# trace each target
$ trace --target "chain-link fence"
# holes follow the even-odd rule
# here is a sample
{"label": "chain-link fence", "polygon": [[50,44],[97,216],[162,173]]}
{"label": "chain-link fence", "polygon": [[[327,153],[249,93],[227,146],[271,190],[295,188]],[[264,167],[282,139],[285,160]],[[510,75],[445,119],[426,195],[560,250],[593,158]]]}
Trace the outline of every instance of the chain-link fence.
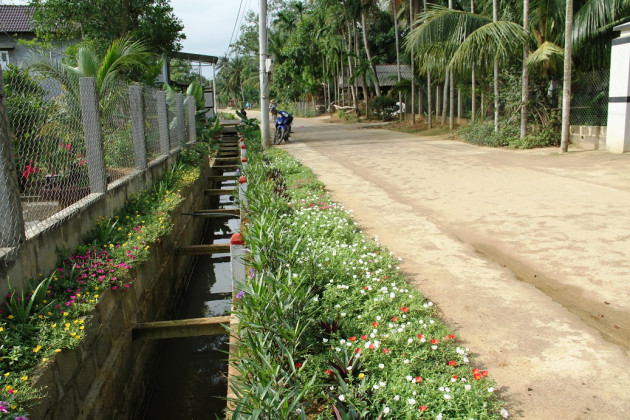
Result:
{"label": "chain-link fence", "polygon": [[146,139],[146,149],[148,161],[151,161],[160,155],[160,137],[158,108],[157,90],[150,87],[144,87],[142,91],[144,119],[144,128]]}
{"label": "chain-link fence", "polygon": [[[0,220],[4,221],[0,226],[0,249],[9,249],[52,222],[50,217],[93,192],[106,192],[107,183],[118,180],[137,169],[144,169],[149,161],[172,150],[187,141],[183,134],[195,131],[180,124],[191,124],[184,111],[182,94],[174,94],[173,104],[167,107],[165,92],[151,87],[139,87],[137,100],[132,100],[132,87],[123,82],[98,87],[95,79],[87,80],[70,77],[49,78],[50,73],[10,66],[2,71],[2,85],[5,89],[5,106],[0,106],[0,116],[3,120],[0,142],[0,203]],[[16,197],[13,203],[10,198],[12,193]]]}
{"label": "chain-link fence", "polygon": [[593,126],[603,126],[607,125],[609,87],[609,80],[610,72],[608,68],[604,70],[575,74],[572,78],[572,94],[570,120],[570,125]]}

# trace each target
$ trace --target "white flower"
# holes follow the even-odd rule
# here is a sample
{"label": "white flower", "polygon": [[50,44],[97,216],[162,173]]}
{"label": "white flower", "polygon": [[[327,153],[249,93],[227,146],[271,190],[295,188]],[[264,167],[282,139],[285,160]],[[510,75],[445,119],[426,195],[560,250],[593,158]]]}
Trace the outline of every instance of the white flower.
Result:
{"label": "white flower", "polygon": [[382,320],[381,319],[381,316],[377,316],[376,319],[378,321]]}
{"label": "white flower", "polygon": [[389,296],[390,296],[390,299],[394,299],[395,297],[395,293],[393,292],[391,292]]}
{"label": "white flower", "polygon": [[408,381],[412,381],[413,377],[412,379],[412,376],[408,375],[407,377],[406,375],[406,380]]}
{"label": "white flower", "polygon": [[[417,394],[416,390],[415,392],[414,390],[412,393],[413,396],[416,396]],[[414,380],[415,382],[415,379]]]}
{"label": "white flower", "polygon": [[436,416],[436,420],[442,420],[443,416],[442,417],[442,413],[440,413]]}
{"label": "white flower", "polygon": [[385,408],[384,406],[383,412],[384,414],[388,414],[390,412],[390,408],[386,406]]}
{"label": "white flower", "polygon": [[472,390],[470,389],[472,388],[471,385],[467,384],[466,384],[464,387],[466,391]]}
{"label": "white flower", "polygon": [[408,400],[408,404],[413,405],[415,405],[416,404],[416,400],[412,398],[409,398]]}
{"label": "white flower", "polygon": [[399,395],[395,395],[394,398],[395,401],[399,401],[400,400],[400,396]]}
{"label": "white flower", "polygon": [[344,401],[345,400],[345,396],[343,395],[341,395],[337,398],[341,401]]}
{"label": "white flower", "polygon": [[384,369],[385,365],[384,367],[384,364],[381,363],[377,366],[381,369]]}
{"label": "white flower", "polygon": [[449,394],[444,394],[443,396],[445,400],[449,400],[451,399],[451,395]]}
{"label": "white flower", "polygon": [[405,364],[409,364],[410,360],[409,362],[409,359],[406,359],[402,362]]}
{"label": "white flower", "polygon": [[316,296],[312,298],[312,301],[317,302],[318,300],[318,296]]}
{"label": "white flower", "polygon": [[438,346],[437,345],[433,345],[430,347],[434,350],[437,350]]}
{"label": "white flower", "polygon": [[339,308],[340,306],[340,304],[336,304],[335,307],[335,308]]}
{"label": "white flower", "polygon": [[501,416],[504,418],[508,418],[509,416],[509,414],[507,410],[503,408],[500,411]]}
{"label": "white flower", "polygon": [[379,385],[378,384],[374,384],[373,387],[374,391],[375,390],[379,389]]}
{"label": "white flower", "polygon": [[322,338],[323,343],[327,343],[329,340],[326,338]]}
{"label": "white flower", "polygon": [[491,388],[488,388],[488,392],[493,393],[494,392],[494,388],[493,387],[489,387]]}
{"label": "white flower", "polygon": [[341,346],[342,345],[346,342],[345,339],[341,339],[340,342]]}
{"label": "white flower", "polygon": [[379,383],[380,387],[384,387],[386,386],[386,382],[379,381]]}

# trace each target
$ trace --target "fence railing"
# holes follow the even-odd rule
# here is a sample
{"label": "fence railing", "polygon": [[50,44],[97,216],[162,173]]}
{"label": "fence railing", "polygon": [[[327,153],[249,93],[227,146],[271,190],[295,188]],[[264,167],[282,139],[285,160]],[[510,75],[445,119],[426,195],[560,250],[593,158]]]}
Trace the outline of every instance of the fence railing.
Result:
{"label": "fence railing", "polygon": [[0,255],[9,253],[22,242],[50,225],[47,221],[50,217],[92,193],[106,193],[108,185],[132,173],[146,169],[148,162],[174,152],[182,145],[195,139],[195,102],[192,97],[185,101],[182,93],[172,94],[171,100],[167,101],[166,93],[153,87],[134,85],[121,82],[99,98],[95,78],[80,78],[78,85],[67,84],[63,87],[55,80],[42,78],[15,67],[11,67],[4,72],[0,69],[0,180]]}

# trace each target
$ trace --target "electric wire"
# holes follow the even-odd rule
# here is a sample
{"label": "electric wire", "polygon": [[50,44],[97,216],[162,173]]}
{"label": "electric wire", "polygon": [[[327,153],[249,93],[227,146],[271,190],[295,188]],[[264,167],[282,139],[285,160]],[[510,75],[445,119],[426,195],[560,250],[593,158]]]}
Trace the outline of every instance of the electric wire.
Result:
{"label": "electric wire", "polygon": [[226,50],[225,56],[227,57],[230,51],[235,32],[239,22],[239,18],[243,4],[243,0],[241,0],[239,6],[239,7],[235,21],[235,22],[230,40]]}

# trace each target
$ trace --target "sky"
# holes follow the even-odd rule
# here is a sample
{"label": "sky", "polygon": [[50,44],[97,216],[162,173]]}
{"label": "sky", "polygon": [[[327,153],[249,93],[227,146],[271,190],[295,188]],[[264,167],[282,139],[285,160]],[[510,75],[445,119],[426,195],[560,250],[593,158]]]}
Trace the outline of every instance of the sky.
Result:
{"label": "sky", "polygon": [[[184,32],[187,38],[183,42],[183,52],[210,55],[220,57],[226,54],[234,30],[233,42],[237,39],[240,26],[244,21],[244,15],[243,10],[253,10],[257,13],[259,6],[259,0],[171,0],[174,13],[184,24]],[[236,19],[238,18],[238,22],[234,31]]]}

